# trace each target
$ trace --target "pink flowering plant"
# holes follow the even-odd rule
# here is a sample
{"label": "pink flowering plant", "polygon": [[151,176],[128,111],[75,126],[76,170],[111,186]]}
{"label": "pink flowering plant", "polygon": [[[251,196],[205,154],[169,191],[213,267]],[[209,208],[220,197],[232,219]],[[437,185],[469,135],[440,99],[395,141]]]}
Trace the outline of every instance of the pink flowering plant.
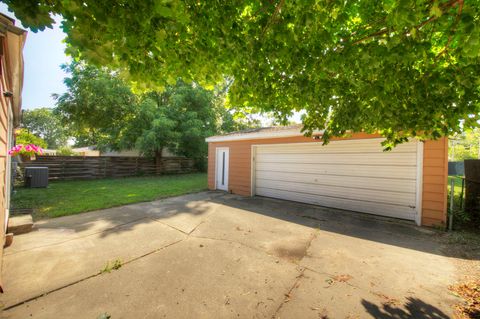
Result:
{"label": "pink flowering plant", "polygon": [[8,151],[9,156],[23,155],[33,157],[31,156],[38,155],[42,155],[43,151],[41,147],[37,146],[38,145],[30,144],[26,145],[18,144]]}

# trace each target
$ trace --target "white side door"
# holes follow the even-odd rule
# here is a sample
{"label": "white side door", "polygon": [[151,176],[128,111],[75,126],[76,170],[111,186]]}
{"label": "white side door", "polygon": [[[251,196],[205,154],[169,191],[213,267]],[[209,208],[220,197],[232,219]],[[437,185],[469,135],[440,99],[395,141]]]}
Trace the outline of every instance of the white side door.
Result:
{"label": "white side door", "polygon": [[224,191],[228,191],[228,187],[229,165],[229,148],[225,148],[217,148],[216,151],[216,189],[222,190]]}

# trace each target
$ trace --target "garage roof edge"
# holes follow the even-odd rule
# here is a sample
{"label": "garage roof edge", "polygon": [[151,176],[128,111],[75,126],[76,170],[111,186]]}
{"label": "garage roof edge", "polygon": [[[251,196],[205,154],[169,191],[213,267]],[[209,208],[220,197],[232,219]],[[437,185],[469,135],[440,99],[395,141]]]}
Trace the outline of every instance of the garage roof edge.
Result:
{"label": "garage roof edge", "polygon": [[[225,135],[213,136],[206,138],[206,142],[218,142],[231,141],[246,140],[257,139],[278,138],[291,137],[302,136],[305,134],[301,131],[302,127],[301,125],[295,125],[293,126],[283,126],[262,128],[256,129],[252,129],[230,133]],[[319,134],[323,134],[323,131],[314,131],[313,134],[317,135]]]}

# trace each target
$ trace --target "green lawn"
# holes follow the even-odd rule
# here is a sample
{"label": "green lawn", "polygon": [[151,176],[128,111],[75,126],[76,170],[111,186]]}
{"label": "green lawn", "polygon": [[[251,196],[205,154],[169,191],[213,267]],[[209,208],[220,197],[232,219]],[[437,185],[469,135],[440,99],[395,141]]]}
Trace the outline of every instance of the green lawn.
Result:
{"label": "green lawn", "polygon": [[173,196],[200,191],[207,189],[207,176],[204,172],[195,174],[173,175],[154,177],[136,177],[116,179],[89,180],[79,181],[64,181],[50,182],[49,187],[45,189],[39,188],[16,188],[17,192],[12,197],[12,205],[13,209],[34,208],[34,218],[57,217],[75,214],[88,211],[144,201],[149,201],[165,197]]}

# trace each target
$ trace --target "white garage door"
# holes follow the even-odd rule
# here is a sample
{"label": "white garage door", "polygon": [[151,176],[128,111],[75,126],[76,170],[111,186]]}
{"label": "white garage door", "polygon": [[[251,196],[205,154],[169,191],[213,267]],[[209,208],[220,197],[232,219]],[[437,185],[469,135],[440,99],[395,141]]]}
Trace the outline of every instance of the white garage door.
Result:
{"label": "white garage door", "polygon": [[325,146],[318,143],[267,145],[254,146],[254,193],[257,195],[308,203],[312,204],[405,219],[414,220],[416,216],[417,162],[417,142],[411,142],[400,145],[390,152],[383,152],[381,145],[381,139],[364,139],[360,140],[352,140],[334,141]]}

